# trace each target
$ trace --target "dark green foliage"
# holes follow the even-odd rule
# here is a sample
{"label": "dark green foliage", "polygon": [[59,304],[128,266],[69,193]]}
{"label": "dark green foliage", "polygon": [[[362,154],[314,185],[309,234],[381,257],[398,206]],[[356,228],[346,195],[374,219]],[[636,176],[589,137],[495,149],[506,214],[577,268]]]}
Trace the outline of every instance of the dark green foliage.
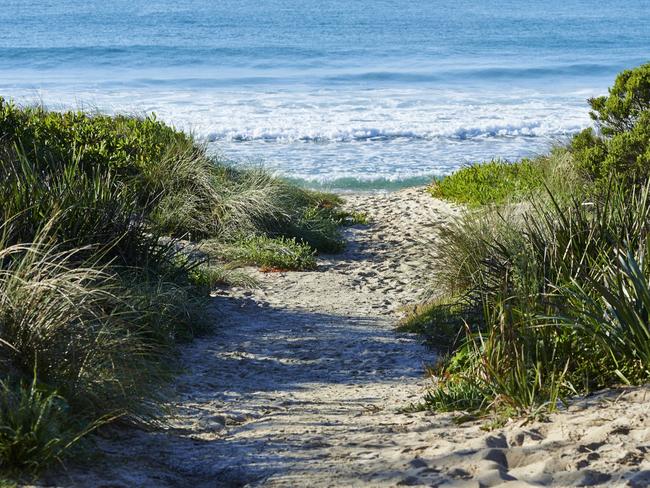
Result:
{"label": "dark green foliage", "polygon": [[587,129],[574,137],[571,147],[580,169],[604,186],[613,173],[623,178],[630,184],[646,182],[650,176],[650,64],[645,64],[634,69],[624,71],[618,75],[614,85],[609,91],[609,95],[595,98],[589,100],[592,110],[591,115],[599,132]]}
{"label": "dark green foliage", "polygon": [[489,400],[489,395],[481,388],[480,384],[468,377],[454,377],[441,382],[437,388],[433,389],[426,393],[423,400],[425,408],[441,412],[464,411],[478,411],[484,408]]}
{"label": "dark green foliage", "polygon": [[156,195],[155,188],[150,188],[146,191],[148,184],[155,187],[159,184],[153,179],[144,178],[142,170],[154,162],[167,158],[171,147],[191,146],[192,142],[188,136],[156,120],[155,116],[142,117],[110,116],[80,112],[50,112],[41,107],[20,108],[0,98],[0,133],[5,146],[19,145],[28,159],[47,161],[53,165],[77,159],[84,170],[102,169],[124,177],[135,177],[134,183],[144,191],[139,195],[145,200]]}
{"label": "dark green foliage", "polygon": [[641,116],[650,109],[650,62],[633,69],[623,71],[617,77],[614,84],[609,90],[609,95],[593,98],[589,100],[592,110],[591,115],[598,125],[604,136],[611,136],[632,130],[637,124]]}
{"label": "dark green foliage", "polygon": [[7,154],[0,162],[0,222],[4,222],[5,244],[12,244],[32,241],[46,222],[50,224],[48,231],[50,238],[69,248],[103,243],[107,248],[113,246],[109,255],[120,254],[126,262],[134,260],[135,242],[144,240],[141,224],[132,192],[116,181],[115,177],[99,168],[86,172],[81,169],[78,159],[59,164],[57,168],[27,158],[21,154]]}
{"label": "dark green foliage", "polygon": [[64,399],[56,394],[38,385],[35,380],[29,384],[13,381],[0,381],[0,471],[17,475],[36,474],[48,464],[61,459],[72,446],[89,430],[88,426],[84,427],[71,416],[69,407]]}

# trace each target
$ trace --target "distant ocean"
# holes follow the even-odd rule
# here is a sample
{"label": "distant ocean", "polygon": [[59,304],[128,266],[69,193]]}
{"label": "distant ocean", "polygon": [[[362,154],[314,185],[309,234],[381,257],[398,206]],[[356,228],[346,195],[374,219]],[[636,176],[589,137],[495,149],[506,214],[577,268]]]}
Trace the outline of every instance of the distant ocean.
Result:
{"label": "distant ocean", "polygon": [[508,159],[538,154],[590,123],[586,98],[605,93],[618,71],[650,60],[650,1],[638,0],[599,2],[580,0],[513,1],[477,0],[406,1],[402,0],[117,0],[104,2],[84,0],[3,0],[0,9],[0,95],[24,103],[44,103],[52,109],[74,108],[97,109],[105,112],[156,113],[158,117],[208,142],[211,150],[245,164],[262,164],[308,185],[335,188],[391,188],[421,183],[472,162],[498,157]]}

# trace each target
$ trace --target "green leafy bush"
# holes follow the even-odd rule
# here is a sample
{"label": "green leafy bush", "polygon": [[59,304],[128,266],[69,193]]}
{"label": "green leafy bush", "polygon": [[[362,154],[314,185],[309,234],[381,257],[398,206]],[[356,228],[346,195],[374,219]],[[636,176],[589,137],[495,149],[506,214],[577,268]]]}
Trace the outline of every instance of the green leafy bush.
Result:
{"label": "green leafy bush", "polygon": [[147,183],[157,185],[155,181],[142,178],[144,168],[167,157],[171,148],[192,146],[192,141],[188,136],[156,120],[155,116],[142,117],[116,116],[78,112],[53,112],[40,107],[21,108],[0,98],[0,131],[3,135],[3,144],[17,144],[29,159],[48,161],[54,165],[78,158],[81,166],[87,170],[100,167],[122,176],[136,178],[135,184],[144,187]]}
{"label": "green leafy bush", "polygon": [[495,160],[485,163],[475,164],[461,169],[433,183],[428,191],[435,197],[474,207],[492,204],[498,205],[522,200],[543,192],[545,187],[556,188],[563,188],[567,191],[581,186],[582,180],[575,170],[571,156],[565,147],[555,147],[549,155],[513,162]]}
{"label": "green leafy bush", "polygon": [[562,317],[563,323],[579,335],[596,344],[606,353],[615,367],[614,373],[627,383],[647,381],[650,377],[650,267],[647,261],[650,242],[646,241],[639,249],[633,250],[628,247],[627,252],[620,251],[612,262],[603,266],[600,276],[592,277],[583,285],[576,280],[562,287],[561,292],[568,302],[571,316]]}
{"label": "green leafy bush", "polygon": [[542,173],[539,167],[529,160],[513,163],[499,160],[495,160],[488,163],[477,164],[466,167],[432,184],[430,191],[434,197],[474,206],[484,205],[490,203],[503,203],[515,196],[525,194],[541,185]]}
{"label": "green leafy bush", "polygon": [[584,171],[592,178],[604,186],[613,174],[623,178],[629,183],[642,183],[650,178],[650,64],[645,64],[631,70],[624,71],[617,76],[614,86],[610,88],[609,95],[595,98],[589,100],[592,110],[590,114],[596,125],[597,132],[590,128],[576,135],[572,141],[571,148],[580,169]]}
{"label": "green leafy bush", "polygon": [[69,248],[101,243],[108,247],[114,246],[109,255],[121,254],[125,261],[130,261],[133,256],[135,242],[145,240],[137,211],[137,206],[130,191],[116,181],[115,176],[97,167],[88,172],[81,169],[78,158],[59,164],[55,170],[45,163],[29,160],[22,153],[0,159],[0,223],[4,222],[5,242],[12,244],[32,241],[45,223],[49,223],[48,231],[50,238]]}
{"label": "green leafy bush", "polygon": [[400,321],[398,329],[402,331],[418,333],[424,335],[430,344],[440,350],[454,350],[461,342],[464,337],[466,327],[470,324],[479,324],[482,320],[481,314],[476,313],[475,307],[462,300],[452,300],[436,299],[416,307],[413,311]]}

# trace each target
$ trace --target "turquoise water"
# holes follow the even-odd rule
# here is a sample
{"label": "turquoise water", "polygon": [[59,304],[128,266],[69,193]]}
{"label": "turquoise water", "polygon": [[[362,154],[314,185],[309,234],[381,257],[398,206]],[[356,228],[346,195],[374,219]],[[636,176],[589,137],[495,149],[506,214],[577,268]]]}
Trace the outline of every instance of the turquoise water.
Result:
{"label": "turquoise water", "polygon": [[494,157],[513,158],[539,153],[588,124],[586,98],[604,92],[619,70],[650,61],[650,1],[629,1],[595,5],[594,1],[404,1],[222,0],[218,2],[179,0],[90,2],[77,0],[5,0],[0,9],[0,94],[24,103],[42,102],[53,108],[95,108],[108,112],[156,112],[159,117],[206,140],[212,150],[241,161],[262,162],[282,174],[325,187],[368,188],[414,184],[451,171],[468,162]]}

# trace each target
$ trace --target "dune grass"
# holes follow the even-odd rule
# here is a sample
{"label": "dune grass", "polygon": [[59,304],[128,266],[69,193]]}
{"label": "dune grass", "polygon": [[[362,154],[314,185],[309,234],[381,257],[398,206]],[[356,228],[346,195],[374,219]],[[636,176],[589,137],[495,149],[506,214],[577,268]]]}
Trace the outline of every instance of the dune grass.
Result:
{"label": "dune grass", "polygon": [[[37,473],[44,467],[55,462],[61,462],[65,453],[78,444],[87,433],[97,427],[99,422],[94,425],[81,423],[69,415],[70,408],[64,398],[38,384],[35,377],[32,383],[1,381],[0,386],[0,442],[0,465],[6,474],[17,476],[26,473]],[[0,486],[5,486],[4,480],[0,480]],[[7,485],[13,484],[7,481]]]}
{"label": "dune grass", "polygon": [[[554,150],[549,156],[512,164],[498,162],[463,170],[434,185],[432,194],[470,206],[461,218],[442,233],[432,290],[436,298],[421,306],[403,324],[404,328],[425,334],[431,342],[452,350],[436,365],[435,383],[420,407],[441,411],[496,412],[499,416],[536,415],[554,409],[572,395],[621,384],[642,384],[650,381],[650,264],[647,258],[650,240],[650,183],[637,168],[638,160],[625,155],[613,162],[617,141],[646,133],[650,98],[638,91],[639,77],[650,76],[647,66],[632,72],[623,72],[609,98],[592,101],[592,107],[600,112],[593,117],[605,126],[586,151],[583,132],[567,148]],[[649,138],[630,150],[642,155],[650,148]],[[614,125],[608,110],[627,118]],[[622,93],[629,84],[633,90],[628,98]],[[598,146],[611,149],[599,157]]]}
{"label": "dune grass", "polygon": [[[205,147],[153,117],[109,116],[77,112],[53,113],[41,107],[19,107],[0,98],[0,473],[9,476],[35,474],[52,463],[64,459],[69,448],[98,425],[110,420],[155,426],[167,394],[166,385],[175,371],[175,345],[206,331],[215,319],[208,311],[209,291],[218,285],[254,286],[254,281],[231,267],[241,261],[281,269],[313,269],[316,251],[335,252],[344,246],[338,228],[354,217],[340,211],[341,200],[333,195],[298,188],[258,168],[236,169],[228,163],[208,157]],[[221,254],[217,259],[201,250],[200,240],[234,252]]]}
{"label": "dune grass", "polygon": [[560,398],[620,383],[642,383],[650,380],[650,365],[647,353],[650,336],[647,318],[650,312],[647,291],[650,273],[646,258],[650,217],[649,185],[630,191],[621,183],[597,200],[592,194],[588,203],[577,196],[567,204],[559,204],[550,193],[548,201],[522,205],[510,214],[488,210],[466,216],[444,234],[440,246],[444,250],[435,287],[452,305],[434,301],[406,321],[403,326],[424,333],[436,344],[456,344],[455,352],[440,365],[438,386],[425,398],[425,404],[434,409],[469,409],[494,410],[511,414],[532,414],[542,407],[553,410]]}

